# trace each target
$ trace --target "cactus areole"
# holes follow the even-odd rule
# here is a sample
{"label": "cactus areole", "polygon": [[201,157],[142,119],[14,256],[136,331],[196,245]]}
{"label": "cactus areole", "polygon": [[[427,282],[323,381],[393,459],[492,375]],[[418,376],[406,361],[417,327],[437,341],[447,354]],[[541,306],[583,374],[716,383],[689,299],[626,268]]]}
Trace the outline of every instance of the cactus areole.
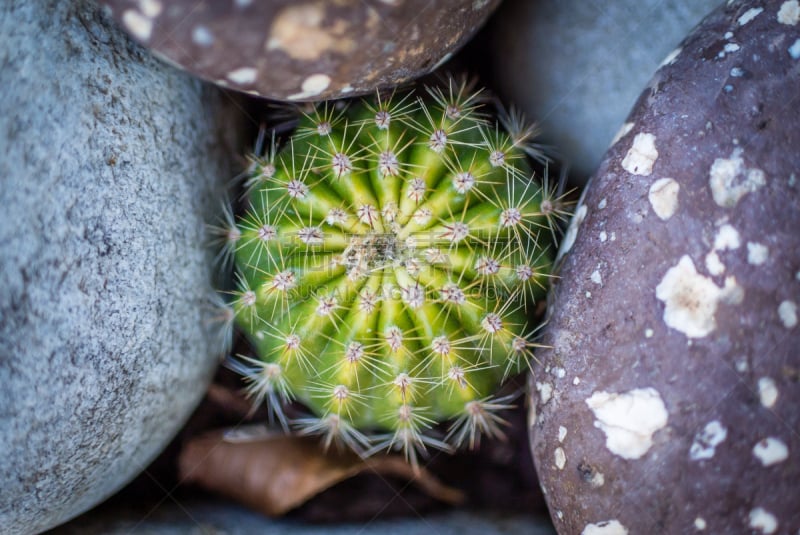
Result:
{"label": "cactus areole", "polygon": [[[315,416],[296,422],[303,432],[322,435],[324,443],[341,442],[362,453],[397,448],[415,461],[415,450],[474,444],[481,435],[502,436],[498,411],[509,406],[492,394],[504,378],[525,368],[534,348],[526,312],[545,293],[554,252],[554,221],[562,215],[550,191],[532,177],[526,153],[534,153],[530,140],[533,130],[514,114],[505,114],[497,125],[481,113],[481,98],[465,84],[453,84],[429,91],[424,99],[407,92],[350,105],[323,103],[304,113],[293,137],[281,148],[254,159],[247,183],[250,207],[227,236],[235,257],[240,282],[233,305],[237,324],[251,339],[257,358],[240,356],[234,367],[246,375],[253,398],[266,401],[285,423],[279,405],[288,400],[300,400]],[[431,427],[452,420],[448,436],[436,439]]]}

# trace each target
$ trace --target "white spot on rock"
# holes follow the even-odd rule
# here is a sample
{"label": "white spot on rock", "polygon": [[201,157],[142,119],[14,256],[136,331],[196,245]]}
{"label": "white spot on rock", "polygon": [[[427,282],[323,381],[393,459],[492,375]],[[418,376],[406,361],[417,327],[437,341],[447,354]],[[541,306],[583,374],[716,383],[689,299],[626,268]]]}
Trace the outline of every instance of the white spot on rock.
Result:
{"label": "white spot on rock", "polygon": [[711,251],[706,255],[705,260],[705,264],[707,269],[710,274],[715,276],[723,274],[725,270],[725,266],[721,261],[716,251]]}
{"label": "white spot on rock", "polygon": [[752,451],[754,455],[761,463],[765,467],[780,463],[787,459],[789,453],[788,448],[784,442],[777,438],[769,437],[757,442]]}
{"label": "white spot on rock", "polygon": [[649,328],[646,328],[644,332],[646,338],[652,338],[654,334],[654,333],[653,329]]}
{"label": "white spot on rock", "polygon": [[761,405],[767,408],[772,408],[776,403],[779,393],[775,381],[769,377],[763,377],[758,380],[758,389]]}
{"label": "white spot on rock", "polygon": [[778,314],[784,326],[788,329],[794,328],[798,324],[797,310],[797,306],[793,301],[785,300],[778,306]]}
{"label": "white spot on rock", "polygon": [[601,231],[599,234],[599,240],[602,242],[606,242],[608,238],[606,231]]}
{"label": "white spot on rock", "polygon": [[777,19],[779,23],[789,25],[797,25],[800,20],[800,3],[796,0],[786,0],[781,6],[777,14]]}
{"label": "white spot on rock", "polygon": [[443,56],[440,59],[430,70],[429,72],[437,70],[440,67],[450,60],[452,56],[452,52],[448,52]]}
{"label": "white spot on rock", "polygon": [[742,26],[750,22],[761,13],[763,12],[763,8],[750,8],[738,18],[738,25]]}
{"label": "white spot on rock", "polygon": [[765,263],[768,257],[769,252],[767,247],[762,244],[754,242],[747,242],[748,256],[748,262],[752,265],[761,265]]}
{"label": "white spot on rock", "polygon": [[788,52],[793,59],[800,59],[800,39],[798,39],[788,48]]}
{"label": "white spot on rock", "polygon": [[617,520],[615,519],[587,524],[582,531],[580,535],[628,535],[628,529]]}
{"label": "white spot on rock", "polygon": [[569,227],[566,233],[562,244],[558,254],[559,258],[568,252],[573,246],[576,239],[579,228],[587,215],[588,209],[586,205],[581,204],[577,209],[571,220]]}
{"label": "white spot on rock", "polygon": [[572,383],[574,386],[578,386],[580,383],[581,382],[580,377],[575,376],[572,382]]}
{"label": "white spot on rock", "polygon": [[542,404],[545,404],[552,398],[553,386],[549,383],[536,382],[536,389],[540,395],[540,400]]}
{"label": "white spot on rock", "polygon": [[327,89],[331,82],[331,78],[325,74],[317,73],[309,76],[304,80],[301,86],[301,92],[289,96],[289,100],[295,100],[313,97],[318,95]]}
{"label": "white spot on rock", "polygon": [[652,445],[652,438],[654,433],[667,425],[668,413],[660,395],[653,387],[635,389],[624,393],[595,392],[585,401],[596,417],[594,424],[606,434],[606,447],[614,454],[626,459],[638,459],[645,455]]}
{"label": "white spot on rock", "polygon": [[768,535],[773,533],[777,530],[778,522],[775,516],[760,506],[751,510],[749,514],[749,528],[760,530],[764,534]]}
{"label": "white spot on rock", "polygon": [[[619,140],[630,132],[633,128],[635,124],[634,122],[628,122],[623,124],[614,136],[611,142],[610,146],[615,145]],[[606,200],[604,199],[601,204]]]}
{"label": "white spot on rock", "polygon": [[604,198],[598,203],[598,209],[602,210],[602,209],[606,208],[607,204],[607,200],[608,199]]}
{"label": "white spot on rock", "polygon": [[656,138],[653,134],[647,133],[639,133],[635,137],[631,146],[621,164],[624,169],[632,174],[642,176],[649,176],[652,172],[653,166],[658,157],[658,152],[655,145]]}
{"label": "white spot on rock", "polygon": [[742,149],[736,148],[730,158],[717,158],[712,165],[709,172],[710,179],[709,183],[714,201],[721,207],[734,207],[745,194],[755,191],[766,184],[765,174],[762,170],[753,168],[747,170],[741,157]]}
{"label": "white spot on rock", "polygon": [[598,285],[602,285],[602,277],[599,271],[598,270],[594,270],[590,276],[591,281],[596,284]]}
{"label": "white spot on rock", "polygon": [[559,470],[563,470],[565,466],[566,462],[566,456],[564,451],[561,447],[557,447],[554,452],[554,461],[556,466]]}
{"label": "white spot on rock", "polygon": [[129,9],[124,12],[122,18],[123,24],[133,36],[140,40],[145,41],[149,40],[152,33],[153,25],[153,21],[135,10]]}
{"label": "white spot on rock", "polygon": [[258,73],[257,69],[250,67],[242,67],[226,73],[226,77],[232,82],[242,85],[250,84],[254,82]]}
{"label": "white spot on rock", "polygon": [[668,54],[660,64],[659,68],[669,65],[673,64],[682,51],[682,47],[678,47]]}
{"label": "white spot on rock", "polygon": [[559,442],[563,442],[567,434],[567,428],[563,426],[559,426],[558,431],[558,440]]}
{"label": "white spot on rock", "polygon": [[748,370],[749,366],[748,362],[746,357],[742,356],[737,358],[735,364],[735,369],[740,373],[744,373]]}
{"label": "white spot on rock", "polygon": [[727,428],[722,425],[718,420],[713,420],[706,425],[701,432],[697,433],[691,446],[689,452],[690,459],[695,461],[709,459],[715,455],[716,447],[727,438]]}
{"label": "white spot on rock", "polygon": [[739,232],[734,227],[729,224],[725,224],[720,227],[714,241],[713,249],[717,251],[730,250],[735,250],[739,248],[741,244]]}
{"label": "white spot on rock", "polygon": [[707,526],[706,520],[701,517],[697,517],[694,521],[694,526],[696,530],[701,531],[705,530]]}
{"label": "white spot on rock", "polygon": [[668,270],[656,289],[656,297],[666,304],[662,319],[668,326],[683,333],[689,338],[702,338],[713,332],[716,327],[715,316],[718,305],[721,301],[733,303],[741,302],[743,292],[733,277],[727,277],[724,287],[718,287],[711,279],[698,274],[692,260],[688,255],[684,255],[677,264]]}
{"label": "white spot on rock", "polygon": [[671,178],[661,178],[653,183],[649,189],[648,196],[652,209],[660,219],[667,220],[673,216],[677,210],[678,206],[678,196],[680,187],[677,181]]}
{"label": "white spot on rock", "polygon": [[163,9],[163,6],[160,0],[139,0],[139,9],[146,17],[150,18],[154,18],[160,15]]}
{"label": "white spot on rock", "polygon": [[196,45],[206,47],[212,45],[214,41],[214,37],[210,30],[204,26],[200,25],[195,27],[192,31],[192,40]]}

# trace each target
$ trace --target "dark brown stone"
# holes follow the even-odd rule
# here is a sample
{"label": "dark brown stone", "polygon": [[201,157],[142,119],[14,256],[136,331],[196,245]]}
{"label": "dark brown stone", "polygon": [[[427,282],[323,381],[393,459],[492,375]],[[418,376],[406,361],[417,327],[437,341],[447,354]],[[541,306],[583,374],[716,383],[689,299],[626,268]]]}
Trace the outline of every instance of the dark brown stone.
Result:
{"label": "dark brown stone", "polygon": [[338,98],[367,93],[379,88],[394,86],[427,73],[449,58],[481,25],[498,4],[500,0],[481,0],[470,2],[459,0],[338,0],[334,2],[315,0],[233,0],[219,1],[169,0],[102,0],[103,4],[112,10],[113,15],[132,36],[162,57],[201,77],[231,88],[274,99],[304,101]]}
{"label": "dark brown stone", "polygon": [[800,327],[797,323],[800,288],[800,31],[797,0],[729,1],[704,20],[660,69],[640,97],[619,140],[609,150],[584,195],[570,233],[576,240],[563,262],[543,343],[553,347],[541,352],[531,381],[534,412],[531,418],[532,450],[555,525],[561,533],[611,534],[668,533],[797,533],[800,528]]}

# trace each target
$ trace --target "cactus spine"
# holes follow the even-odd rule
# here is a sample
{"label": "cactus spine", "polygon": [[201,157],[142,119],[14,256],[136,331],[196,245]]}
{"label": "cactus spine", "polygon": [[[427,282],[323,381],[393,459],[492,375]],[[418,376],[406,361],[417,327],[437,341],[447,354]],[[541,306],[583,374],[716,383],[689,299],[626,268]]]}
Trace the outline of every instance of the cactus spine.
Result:
{"label": "cactus spine", "polygon": [[[481,435],[502,436],[499,411],[509,407],[506,400],[491,397],[499,382],[526,366],[534,348],[525,310],[546,291],[554,250],[554,220],[561,216],[559,200],[531,176],[525,152],[532,153],[531,132],[513,113],[496,126],[481,113],[483,101],[468,85],[451,82],[448,87],[429,89],[427,98],[395,94],[350,105],[323,103],[304,113],[292,138],[281,148],[253,161],[247,183],[249,206],[246,214],[224,234],[236,258],[239,286],[232,304],[237,323],[253,344],[257,358],[239,356],[234,367],[247,376],[249,393],[259,402],[265,400],[286,426],[280,404],[299,399],[314,415],[294,423],[304,432],[322,435],[324,444],[343,443],[363,454],[382,449],[401,449],[415,463],[417,451],[476,443]],[[429,429],[443,421],[452,421],[448,436],[436,439]]]}

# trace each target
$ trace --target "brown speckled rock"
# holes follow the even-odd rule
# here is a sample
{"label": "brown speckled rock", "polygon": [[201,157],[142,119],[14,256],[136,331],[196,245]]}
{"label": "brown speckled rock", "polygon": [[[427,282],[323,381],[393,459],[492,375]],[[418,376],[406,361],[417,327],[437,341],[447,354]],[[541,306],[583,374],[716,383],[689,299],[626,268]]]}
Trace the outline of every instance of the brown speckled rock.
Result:
{"label": "brown speckled rock", "polygon": [[274,99],[301,101],[340,98],[371,92],[378,87],[393,86],[425,74],[448,59],[482,24],[501,0],[339,0],[332,2],[313,0],[227,0],[198,2],[194,0],[102,0],[125,29],[139,41],[164,58],[197,75],[231,88]]}
{"label": "brown speckled rock", "polygon": [[800,10],[797,0],[731,1],[711,14],[666,60],[642,95],[584,195],[563,248],[568,249],[553,298],[552,315],[542,342],[553,347],[540,353],[532,384],[531,438],[534,457],[555,525],[561,533],[605,534],[672,533],[797,533],[800,528],[800,243]]}

